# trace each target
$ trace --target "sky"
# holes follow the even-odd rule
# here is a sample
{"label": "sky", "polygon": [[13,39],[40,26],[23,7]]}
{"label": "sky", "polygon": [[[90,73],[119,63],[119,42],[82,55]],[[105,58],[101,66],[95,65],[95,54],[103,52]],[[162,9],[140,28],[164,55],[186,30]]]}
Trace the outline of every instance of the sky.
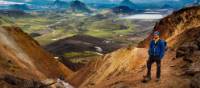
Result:
{"label": "sky", "polygon": [[[187,2],[196,1],[194,0],[131,0],[132,2],[137,3],[146,3],[151,2],[149,3],[156,2],[161,2],[172,1],[176,1],[180,2],[178,1]],[[107,3],[111,2],[112,3],[118,3],[122,1],[123,0],[79,0],[82,1],[89,3],[94,3],[98,2]],[[0,0],[0,3],[7,1],[18,2],[25,2],[38,1],[42,1],[40,0]],[[43,0],[46,1],[56,1],[54,0]],[[61,0],[64,1],[73,1],[71,0]]]}

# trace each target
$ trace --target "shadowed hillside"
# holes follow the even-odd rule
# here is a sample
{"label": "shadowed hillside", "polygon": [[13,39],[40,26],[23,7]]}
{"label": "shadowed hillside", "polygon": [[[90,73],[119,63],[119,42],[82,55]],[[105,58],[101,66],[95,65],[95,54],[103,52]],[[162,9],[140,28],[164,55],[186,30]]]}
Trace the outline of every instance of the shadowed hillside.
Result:
{"label": "shadowed hillside", "polygon": [[102,54],[111,52],[116,50],[122,47],[120,44],[113,43],[113,42],[102,38],[98,38],[86,35],[76,35],[71,37],[70,37],[59,40],[46,46],[45,45],[45,49],[52,53],[61,58],[61,60],[60,61],[65,64],[65,65],[71,69],[76,71],[77,70],[81,68],[91,60],[95,57],[99,56]]}

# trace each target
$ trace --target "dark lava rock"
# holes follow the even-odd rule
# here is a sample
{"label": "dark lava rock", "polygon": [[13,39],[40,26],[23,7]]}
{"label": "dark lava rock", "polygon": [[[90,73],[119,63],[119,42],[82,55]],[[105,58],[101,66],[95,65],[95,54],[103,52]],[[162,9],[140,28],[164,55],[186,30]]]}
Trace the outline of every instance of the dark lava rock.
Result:
{"label": "dark lava rock", "polygon": [[1,80],[5,81],[6,82],[10,85],[14,86],[16,88],[49,88],[47,86],[38,81],[34,80],[28,80],[17,77],[10,75],[4,75],[4,76]]}
{"label": "dark lava rock", "polygon": [[[195,51],[199,50],[199,48],[197,44],[193,42],[187,42],[185,43],[178,48],[176,54],[177,59],[178,57],[182,57],[190,55]],[[186,57],[186,59],[187,59],[187,58]]]}
{"label": "dark lava rock", "polygon": [[41,34],[37,33],[31,33],[30,36],[34,38],[37,37],[41,36]]}

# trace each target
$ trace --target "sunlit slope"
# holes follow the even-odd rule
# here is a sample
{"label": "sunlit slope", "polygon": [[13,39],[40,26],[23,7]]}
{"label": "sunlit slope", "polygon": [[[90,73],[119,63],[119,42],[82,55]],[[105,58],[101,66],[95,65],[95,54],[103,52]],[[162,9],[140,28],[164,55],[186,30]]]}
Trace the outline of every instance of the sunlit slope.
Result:
{"label": "sunlit slope", "polygon": [[[62,76],[66,78],[68,78],[72,73],[72,71],[59,62],[55,60],[52,56],[40,47],[40,45],[27,34],[22,31],[19,27],[11,26],[0,26],[0,76],[3,77],[5,76],[3,75],[10,75],[25,79],[27,79],[32,80],[30,79],[36,80],[40,80],[40,81],[48,79],[56,79]],[[8,24],[11,25],[13,24]]]}

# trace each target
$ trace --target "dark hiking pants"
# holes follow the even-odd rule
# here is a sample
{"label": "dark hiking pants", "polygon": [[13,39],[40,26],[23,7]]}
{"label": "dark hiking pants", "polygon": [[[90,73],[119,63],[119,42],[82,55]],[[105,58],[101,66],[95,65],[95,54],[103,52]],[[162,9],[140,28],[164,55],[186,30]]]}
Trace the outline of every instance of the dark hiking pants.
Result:
{"label": "dark hiking pants", "polygon": [[161,59],[157,56],[150,56],[147,62],[147,77],[150,77],[151,79],[151,68],[153,63],[156,62],[157,66],[157,70],[156,77],[159,78],[160,78],[161,70]]}

